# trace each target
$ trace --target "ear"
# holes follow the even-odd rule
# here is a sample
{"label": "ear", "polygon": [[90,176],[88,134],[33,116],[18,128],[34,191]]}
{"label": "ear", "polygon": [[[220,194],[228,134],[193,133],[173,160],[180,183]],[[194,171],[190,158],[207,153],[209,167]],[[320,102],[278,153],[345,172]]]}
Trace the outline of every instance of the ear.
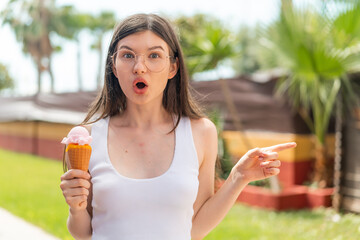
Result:
{"label": "ear", "polygon": [[172,79],[176,74],[178,72],[179,66],[179,62],[177,57],[174,62],[170,62],[170,70],[168,75],[168,79]]}
{"label": "ear", "polygon": [[113,63],[112,64],[112,70],[113,74],[117,77],[115,78],[118,78],[117,74],[116,69]]}

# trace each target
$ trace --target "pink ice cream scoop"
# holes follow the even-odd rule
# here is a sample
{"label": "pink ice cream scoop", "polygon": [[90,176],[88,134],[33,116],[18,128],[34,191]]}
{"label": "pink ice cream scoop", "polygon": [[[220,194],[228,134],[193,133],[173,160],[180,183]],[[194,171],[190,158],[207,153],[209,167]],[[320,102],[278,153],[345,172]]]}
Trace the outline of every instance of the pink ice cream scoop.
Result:
{"label": "pink ice cream scoop", "polygon": [[92,140],[92,138],[89,134],[89,133],[86,128],[79,126],[75,126],[77,127],[72,128],[68,134],[67,137],[63,138],[64,139],[60,142],[63,144],[71,144],[69,143],[81,145],[90,144]]}

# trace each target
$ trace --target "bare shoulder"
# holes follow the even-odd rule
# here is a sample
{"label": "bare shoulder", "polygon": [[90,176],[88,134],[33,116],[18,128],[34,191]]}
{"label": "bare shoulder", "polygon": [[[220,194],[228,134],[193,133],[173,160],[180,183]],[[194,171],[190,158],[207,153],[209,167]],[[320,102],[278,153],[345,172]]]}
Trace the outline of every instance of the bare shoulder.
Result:
{"label": "bare shoulder", "polygon": [[193,132],[193,133],[203,135],[209,136],[210,135],[217,134],[217,130],[215,125],[212,121],[207,118],[201,118],[199,119],[191,119],[191,124]]}
{"label": "bare shoulder", "polygon": [[210,159],[217,154],[217,130],[215,124],[210,120],[206,118],[201,118],[199,119],[193,119],[191,120],[191,124],[194,142],[197,150],[199,162],[199,165],[202,166],[202,164],[206,159]]}

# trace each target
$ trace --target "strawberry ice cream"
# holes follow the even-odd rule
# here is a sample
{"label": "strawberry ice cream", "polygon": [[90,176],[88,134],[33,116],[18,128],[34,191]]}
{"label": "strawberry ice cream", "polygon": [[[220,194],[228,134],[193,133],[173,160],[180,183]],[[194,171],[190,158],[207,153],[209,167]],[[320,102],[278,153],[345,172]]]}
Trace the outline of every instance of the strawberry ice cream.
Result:
{"label": "strawberry ice cream", "polygon": [[73,128],[72,128],[68,134],[68,136],[63,139],[60,143],[67,144],[66,152],[68,153],[70,164],[70,169],[80,169],[87,172],[91,153],[91,148],[90,144],[92,140],[92,138],[84,127],[78,126]]}
{"label": "strawberry ice cream", "polygon": [[63,139],[61,143],[65,144],[76,143],[79,145],[91,144],[92,138],[89,134],[89,133],[85,128],[80,126],[75,126],[77,127],[72,128],[68,134],[68,136]]}

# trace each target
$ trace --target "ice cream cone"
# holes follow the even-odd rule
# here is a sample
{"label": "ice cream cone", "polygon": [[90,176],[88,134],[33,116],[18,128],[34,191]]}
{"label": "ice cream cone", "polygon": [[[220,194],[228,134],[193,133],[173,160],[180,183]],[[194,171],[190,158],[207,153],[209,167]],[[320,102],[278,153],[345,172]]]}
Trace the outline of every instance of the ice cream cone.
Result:
{"label": "ice cream cone", "polygon": [[89,162],[92,150],[90,145],[87,144],[83,145],[73,144],[69,144],[66,149],[66,151],[68,154],[71,169],[79,169],[84,171],[88,171]]}
{"label": "ice cream cone", "polygon": [[88,130],[81,126],[77,126],[72,128],[68,134],[69,135],[60,142],[67,145],[66,152],[68,153],[70,169],[80,169],[84,171],[88,171],[89,162],[92,150],[90,144],[93,138],[89,134]]}

